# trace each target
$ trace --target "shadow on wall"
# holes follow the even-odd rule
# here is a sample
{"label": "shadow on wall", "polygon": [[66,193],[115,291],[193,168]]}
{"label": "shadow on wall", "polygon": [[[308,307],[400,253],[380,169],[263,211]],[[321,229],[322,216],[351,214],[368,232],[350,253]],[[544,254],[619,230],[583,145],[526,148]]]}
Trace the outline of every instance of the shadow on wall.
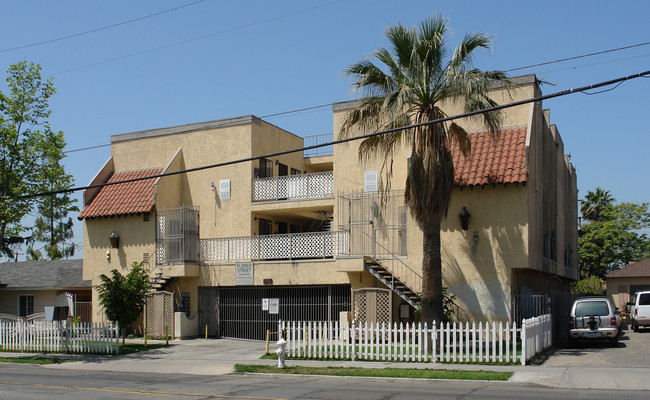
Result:
{"label": "shadow on wall", "polygon": [[443,263],[443,284],[449,288],[449,293],[457,296],[456,301],[460,308],[459,313],[456,317],[459,321],[498,320],[506,321],[510,319],[511,299],[511,269],[518,267],[525,267],[525,265],[514,265],[526,261],[524,240],[521,226],[517,225],[509,226],[493,226],[489,228],[476,231],[478,235],[478,243],[474,239],[474,231],[447,230],[448,234],[452,235],[453,239],[462,241],[455,252],[446,246],[443,239],[442,253]]}

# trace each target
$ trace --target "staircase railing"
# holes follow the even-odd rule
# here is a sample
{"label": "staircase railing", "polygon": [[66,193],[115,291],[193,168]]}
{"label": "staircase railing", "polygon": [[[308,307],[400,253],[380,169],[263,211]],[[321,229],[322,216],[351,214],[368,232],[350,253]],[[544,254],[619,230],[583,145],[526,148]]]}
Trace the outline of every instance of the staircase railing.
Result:
{"label": "staircase railing", "polygon": [[[415,293],[422,293],[422,275],[413,269],[400,258],[375,240],[376,245],[381,248],[382,252],[389,255],[388,257],[377,257],[373,255],[367,255],[392,274],[392,278],[393,290],[394,288],[394,277],[396,277],[407,286]],[[364,232],[365,235],[372,239],[368,234]]]}

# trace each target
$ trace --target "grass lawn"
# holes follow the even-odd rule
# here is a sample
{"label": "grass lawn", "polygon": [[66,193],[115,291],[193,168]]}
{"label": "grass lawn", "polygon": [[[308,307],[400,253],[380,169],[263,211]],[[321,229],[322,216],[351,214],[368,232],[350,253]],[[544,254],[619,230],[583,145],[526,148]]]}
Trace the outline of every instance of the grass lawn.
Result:
{"label": "grass lawn", "polygon": [[378,377],[399,378],[443,379],[476,380],[495,380],[504,381],[509,379],[513,374],[513,372],[479,371],[470,371],[438,369],[383,368],[333,367],[314,367],[290,366],[284,369],[280,369],[275,366],[253,365],[235,364],[235,371],[245,373],[265,373],[288,374],[323,375],[338,376]]}
{"label": "grass lawn", "polygon": [[167,347],[164,343],[156,343],[154,344],[150,343],[146,345],[139,343],[125,343],[124,345],[120,344],[120,354],[115,356],[130,354],[140,352],[152,350],[160,348]]}
{"label": "grass lawn", "polygon": [[[67,359],[64,357],[53,358],[38,356],[14,357],[4,357],[0,356],[0,362],[21,363],[46,364],[53,364],[74,361],[80,361],[83,359]],[[146,346],[141,343],[125,343],[124,345],[120,344],[120,354],[90,353],[82,353],[88,355],[105,355],[108,357],[118,357],[124,355],[147,351],[165,347],[168,347],[164,343],[149,344]],[[42,354],[65,355],[65,353],[48,353],[50,352]],[[4,351],[0,346],[0,354],[4,352],[16,353],[12,351]]]}

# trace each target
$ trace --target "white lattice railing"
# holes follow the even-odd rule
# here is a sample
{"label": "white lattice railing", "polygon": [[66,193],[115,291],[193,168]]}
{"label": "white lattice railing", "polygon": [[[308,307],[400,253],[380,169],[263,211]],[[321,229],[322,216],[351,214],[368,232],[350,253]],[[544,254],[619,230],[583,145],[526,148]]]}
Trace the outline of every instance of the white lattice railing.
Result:
{"label": "white lattice railing", "polygon": [[328,172],[297,175],[253,179],[253,186],[252,201],[294,200],[316,199],[333,196],[333,172]]}
{"label": "white lattice railing", "polygon": [[337,254],[339,232],[313,232],[289,234],[205,239],[201,239],[201,261],[228,261],[269,260],[310,259],[332,258]]}

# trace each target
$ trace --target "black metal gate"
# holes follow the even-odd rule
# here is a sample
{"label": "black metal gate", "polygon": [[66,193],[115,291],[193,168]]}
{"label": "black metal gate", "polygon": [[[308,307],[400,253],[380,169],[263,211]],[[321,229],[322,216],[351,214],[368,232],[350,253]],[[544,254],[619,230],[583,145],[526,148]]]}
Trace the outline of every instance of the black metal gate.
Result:
{"label": "black metal gate", "polygon": [[217,311],[218,291],[216,287],[198,287],[198,300],[199,336],[207,335],[213,337],[218,335],[218,318]]}
{"label": "black metal gate", "polygon": [[[212,331],[212,325],[208,325],[209,335],[218,331],[218,336],[222,337],[261,340],[265,340],[266,331],[276,332],[278,319],[290,321],[338,321],[340,311],[350,311],[351,290],[350,285],[329,285],[327,286],[250,287],[245,286],[222,288],[218,288],[215,302],[207,299],[201,300],[201,293],[205,296],[215,296],[212,292],[205,290],[199,292],[199,300],[201,305],[217,304],[218,312],[218,322],[213,323],[216,330]],[[262,310],[263,299],[278,299],[279,306],[277,314],[271,314],[269,310]],[[216,311],[205,311],[217,316]],[[217,289],[217,288],[202,288],[206,289]],[[206,313],[202,311],[199,315]]]}

